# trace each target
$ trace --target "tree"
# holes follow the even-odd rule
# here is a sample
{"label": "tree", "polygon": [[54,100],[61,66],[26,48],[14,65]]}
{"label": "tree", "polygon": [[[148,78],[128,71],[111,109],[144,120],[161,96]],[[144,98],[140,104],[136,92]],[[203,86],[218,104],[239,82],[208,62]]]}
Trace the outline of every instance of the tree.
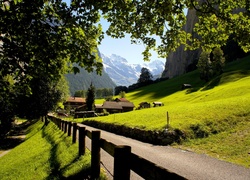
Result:
{"label": "tree", "polygon": [[[85,6],[90,2],[92,6],[96,11],[100,11],[105,19],[110,23],[107,34],[115,38],[120,38],[124,37],[126,33],[130,34],[132,44],[133,43],[144,44],[145,48],[144,54],[144,60],[149,60],[150,54],[151,56],[150,50],[156,50],[160,56],[165,57],[167,56],[169,52],[174,51],[181,45],[185,45],[186,49],[192,49],[201,48],[205,51],[210,51],[216,47],[221,47],[225,45],[230,36],[237,42],[246,53],[250,50],[250,23],[249,25],[250,4],[248,0],[241,0],[237,1],[233,0],[224,1],[212,0],[170,0],[166,1],[160,0],[128,0],[124,1],[78,1],[79,6]],[[195,10],[199,20],[191,33],[187,33],[183,28],[186,23],[186,19],[185,10],[190,9]],[[156,39],[150,35],[159,36],[161,42],[156,48]]]}
{"label": "tree", "polygon": [[86,92],[85,90],[79,90],[75,92],[74,95],[76,97],[83,97],[84,99]]}
{"label": "tree", "polygon": [[[23,95],[26,93],[20,93],[20,94],[18,98],[16,109],[17,107],[16,112],[19,117],[25,117],[29,119],[33,119],[41,117],[46,117],[48,113],[49,112],[53,110],[57,107],[58,102],[65,100],[68,95],[69,92],[68,87],[64,78],[64,76],[57,82],[51,81],[45,76],[41,77],[32,79],[31,84],[32,93],[29,95]],[[24,104],[25,101],[25,106]]]}
{"label": "tree", "polygon": [[[0,69],[1,77],[11,76],[15,82],[10,86],[9,83],[1,82],[2,87],[1,96],[8,97],[10,92],[14,91],[13,95],[10,99],[0,106],[3,116],[0,117],[2,126],[6,122],[10,122],[13,117],[17,114],[21,114],[29,117],[31,111],[23,111],[28,114],[20,113],[24,103],[16,103],[24,99],[37,106],[29,106],[32,108],[39,108],[38,104],[47,98],[47,102],[53,97],[49,97],[41,91],[40,97],[34,97],[33,93],[39,91],[39,87],[45,88],[57,83],[65,72],[70,71],[78,72],[78,68],[72,66],[76,63],[91,72],[94,68],[97,72],[101,73],[102,65],[100,58],[98,56],[97,46],[99,41],[102,37],[100,28],[96,23],[99,19],[98,13],[89,12],[78,14],[75,12],[80,9],[72,2],[70,8],[63,1],[42,1],[16,0],[14,1],[0,1]],[[43,76],[46,76],[46,82],[40,81]],[[46,111],[41,110],[39,113],[44,114],[50,107]],[[89,14],[88,19],[82,18]],[[15,105],[21,105],[18,107]],[[55,103],[54,99],[52,102]]]}
{"label": "tree", "polygon": [[88,111],[92,111],[94,109],[95,95],[95,88],[92,84],[92,82],[89,88],[88,88],[86,100],[87,109]]}
{"label": "tree", "polygon": [[120,98],[125,98],[126,96],[126,92],[122,91],[119,93]]}
{"label": "tree", "polygon": [[217,75],[219,75],[223,72],[223,68],[225,61],[224,54],[223,56],[223,51],[219,48],[215,48],[211,53],[206,51],[202,52],[199,59],[197,66],[200,72],[200,78],[206,81],[208,81],[213,77]]}
{"label": "tree", "polygon": [[123,92],[127,93],[128,92],[128,88],[125,86],[116,86],[115,89],[115,95],[119,95],[119,93],[123,91]]}
{"label": "tree", "polygon": [[214,50],[212,52],[212,58],[211,58],[213,73],[214,75],[218,74],[218,75],[222,74],[224,65],[225,65],[225,58],[223,52],[220,48],[214,48]]}
{"label": "tree", "polygon": [[153,77],[149,70],[147,68],[143,67],[141,70],[141,73],[139,79],[138,78],[138,83],[147,83],[151,81],[152,81],[152,77]]}
{"label": "tree", "polygon": [[8,76],[4,76],[6,77],[1,76],[1,70],[0,73],[0,139],[6,135],[9,131],[11,129],[12,123],[14,119],[14,113],[15,98],[16,94],[14,89],[13,86],[13,81],[12,77]]}
{"label": "tree", "polygon": [[200,79],[207,81],[212,77],[211,67],[210,54],[209,52],[203,51],[200,56],[198,61],[197,66],[199,70],[200,74]]}

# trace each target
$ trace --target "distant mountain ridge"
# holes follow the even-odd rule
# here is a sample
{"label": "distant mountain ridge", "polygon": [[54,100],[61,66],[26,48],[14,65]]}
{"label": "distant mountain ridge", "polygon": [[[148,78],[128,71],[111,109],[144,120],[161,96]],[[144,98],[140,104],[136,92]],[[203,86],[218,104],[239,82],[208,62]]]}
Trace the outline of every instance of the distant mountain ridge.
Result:
{"label": "distant mountain ridge", "polygon": [[95,87],[97,89],[106,88],[110,89],[111,87],[112,89],[116,87],[116,85],[105,71],[102,72],[102,76],[98,75],[95,71],[90,73],[83,68],[80,68],[80,73],[75,74],[71,73],[72,74],[66,74],[65,76],[68,81],[69,85],[70,93],[72,96],[74,95],[76,91],[83,90],[87,90],[90,86],[91,82]]}
{"label": "distant mountain ridge", "polygon": [[165,65],[162,61],[158,60],[153,61],[151,62],[139,64],[129,64],[127,60],[119,55],[113,54],[111,56],[107,56],[101,53],[101,56],[103,60],[104,69],[105,71],[110,77],[116,85],[127,86],[131,85],[137,82],[138,79],[140,75],[142,67],[146,67],[151,73],[154,77],[154,79],[160,77],[164,69]]}

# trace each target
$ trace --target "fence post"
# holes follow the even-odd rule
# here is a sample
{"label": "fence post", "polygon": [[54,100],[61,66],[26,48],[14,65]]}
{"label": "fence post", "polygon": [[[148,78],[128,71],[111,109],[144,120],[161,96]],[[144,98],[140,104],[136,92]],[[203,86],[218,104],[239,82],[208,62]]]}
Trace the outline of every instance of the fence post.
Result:
{"label": "fence post", "polygon": [[77,127],[77,123],[74,122],[73,125],[72,139],[72,143],[76,143],[76,139]]}
{"label": "fence post", "polygon": [[64,133],[68,132],[67,131],[68,121],[65,121],[64,128]]}
{"label": "fence post", "polygon": [[65,122],[64,120],[61,120],[61,125],[60,129],[63,131],[64,130],[64,126]]}
{"label": "fence post", "polygon": [[72,122],[68,122],[68,136],[71,136],[71,132]]}
{"label": "fence post", "polygon": [[57,127],[59,128],[59,119],[57,118],[55,118],[55,122]]}
{"label": "fence post", "polygon": [[85,127],[81,127],[81,126],[77,129],[79,129],[79,137],[78,138],[79,142],[78,146],[79,150],[78,148],[79,156],[86,154],[85,153]]}
{"label": "fence post", "polygon": [[91,153],[91,179],[95,179],[99,178],[100,174],[100,149],[101,151],[100,146],[100,131],[92,131],[92,136]]}
{"label": "fence post", "polygon": [[61,121],[61,125],[60,129],[63,131],[64,124],[64,120]]}
{"label": "fence post", "polygon": [[117,146],[115,147],[114,158],[114,180],[129,180],[130,178],[130,162],[129,162],[131,151],[131,147],[129,146]]}
{"label": "fence post", "polygon": [[59,129],[61,129],[61,120],[62,119],[58,118],[58,124],[57,124]]}

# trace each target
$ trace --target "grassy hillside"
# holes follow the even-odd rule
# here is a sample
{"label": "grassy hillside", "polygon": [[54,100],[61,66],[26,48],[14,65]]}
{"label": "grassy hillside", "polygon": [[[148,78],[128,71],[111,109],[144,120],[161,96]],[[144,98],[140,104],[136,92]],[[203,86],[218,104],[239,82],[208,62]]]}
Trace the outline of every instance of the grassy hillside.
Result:
{"label": "grassy hillside", "polygon": [[0,180],[6,180],[15,179],[22,180],[37,179],[35,180],[44,179],[79,179],[79,177],[84,179],[88,179],[90,171],[90,153],[88,150],[84,156],[78,157],[78,144],[71,144],[71,138],[58,129],[52,122],[47,126],[43,126],[44,124],[40,121],[39,121],[28,128],[27,132],[26,139],[23,143],[16,147],[7,154],[0,158],[0,162],[1,166],[0,171]]}
{"label": "grassy hillside", "polygon": [[[126,98],[133,102],[137,107],[140,102],[146,101],[151,103],[154,101],[160,101],[164,103],[164,107],[149,108],[151,109],[136,110],[132,112],[110,115],[106,117],[99,117],[95,120],[119,124],[123,124],[127,126],[153,130],[163,130],[166,126],[166,112],[168,112],[170,117],[170,124],[172,129],[179,129],[185,133],[187,137],[179,147],[190,149],[198,152],[210,154],[210,155],[249,167],[250,163],[250,110],[250,57],[245,58],[228,64],[224,69],[224,73],[220,76],[207,83],[200,80],[198,71],[193,72],[168,80],[142,88],[130,93],[126,94]],[[192,88],[187,90],[181,90],[182,83],[188,83],[192,85]]]}

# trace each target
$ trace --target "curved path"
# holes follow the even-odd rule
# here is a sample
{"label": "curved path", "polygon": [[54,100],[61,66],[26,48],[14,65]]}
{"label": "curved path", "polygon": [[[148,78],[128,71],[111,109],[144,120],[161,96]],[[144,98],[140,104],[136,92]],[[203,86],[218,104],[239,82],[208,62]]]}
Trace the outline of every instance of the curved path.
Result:
{"label": "curved path", "polygon": [[[133,139],[111,133],[101,130],[101,138],[105,139],[117,145],[127,145],[131,146],[132,152],[158,165],[163,167],[184,177],[191,180],[250,180],[250,169],[230,163],[219,160],[208,156],[203,154],[199,154],[170,147],[171,146],[159,146],[141,142]],[[104,151],[102,149],[101,156],[101,160],[104,166],[110,179],[112,179],[113,167],[113,157],[112,157]],[[135,173],[131,172],[131,180],[143,179]],[[98,130],[98,129],[90,127],[85,125],[88,130]],[[86,137],[87,142],[86,143],[88,148],[90,148],[90,141]]]}

